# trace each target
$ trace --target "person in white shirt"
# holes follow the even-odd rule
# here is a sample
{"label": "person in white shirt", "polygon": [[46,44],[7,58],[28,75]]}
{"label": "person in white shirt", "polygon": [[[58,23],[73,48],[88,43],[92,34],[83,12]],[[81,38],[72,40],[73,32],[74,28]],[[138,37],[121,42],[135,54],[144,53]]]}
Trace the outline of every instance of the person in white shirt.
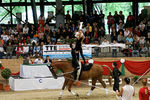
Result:
{"label": "person in white shirt", "polygon": [[29,29],[26,24],[23,29],[23,34],[28,34],[29,30]]}
{"label": "person in white shirt", "polygon": [[[109,45],[109,40],[108,42],[107,38],[104,38],[103,43],[102,41],[102,45],[107,46],[105,45]],[[109,52],[109,47],[105,47],[101,48],[103,50],[101,51],[108,52]]]}
{"label": "person in white shirt", "polygon": [[29,52],[29,46],[27,46],[26,42],[23,47],[23,51],[24,57],[27,57]]}
{"label": "person in white shirt", "polygon": [[125,83],[127,84],[121,88],[120,92],[118,92],[118,89],[116,92],[117,96],[121,96],[121,100],[133,100],[133,96],[135,95],[134,87],[128,84],[130,84],[130,78],[126,77],[124,79]]}
{"label": "person in white shirt", "polygon": [[104,38],[103,43],[102,41],[102,45],[108,45],[109,43],[110,42],[106,39],[108,38]]}
{"label": "person in white shirt", "polygon": [[35,59],[34,63],[37,64],[43,64],[43,60],[41,56],[40,56],[36,59]]}
{"label": "person in white shirt", "polygon": [[9,37],[6,32],[7,31],[3,31],[3,34],[1,35],[2,41],[3,39],[6,44],[9,39]]}

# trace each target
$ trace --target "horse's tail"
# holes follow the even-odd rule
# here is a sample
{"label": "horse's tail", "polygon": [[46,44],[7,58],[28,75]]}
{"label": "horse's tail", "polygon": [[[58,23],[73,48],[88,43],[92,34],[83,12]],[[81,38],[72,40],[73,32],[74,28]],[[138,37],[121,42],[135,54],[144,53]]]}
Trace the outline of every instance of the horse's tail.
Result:
{"label": "horse's tail", "polygon": [[113,77],[112,70],[110,69],[111,68],[106,65],[102,65],[102,67],[107,67],[109,71],[111,77],[112,75]]}
{"label": "horse's tail", "polygon": [[[107,67],[109,71],[110,74],[108,79],[109,81],[110,86],[112,86],[112,80],[113,74],[111,69],[109,69],[111,68],[106,65],[102,65],[102,67]],[[111,77],[110,78],[110,76],[111,76]]]}

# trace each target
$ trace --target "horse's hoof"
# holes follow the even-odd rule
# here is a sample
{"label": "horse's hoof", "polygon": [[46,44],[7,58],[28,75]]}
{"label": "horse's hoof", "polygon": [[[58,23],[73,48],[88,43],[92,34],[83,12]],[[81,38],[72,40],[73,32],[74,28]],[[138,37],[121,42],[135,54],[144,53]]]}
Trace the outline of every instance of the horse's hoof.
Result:
{"label": "horse's hoof", "polygon": [[58,97],[58,100],[61,100],[62,98],[63,97]]}
{"label": "horse's hoof", "polygon": [[79,97],[79,94],[77,92],[76,96]]}

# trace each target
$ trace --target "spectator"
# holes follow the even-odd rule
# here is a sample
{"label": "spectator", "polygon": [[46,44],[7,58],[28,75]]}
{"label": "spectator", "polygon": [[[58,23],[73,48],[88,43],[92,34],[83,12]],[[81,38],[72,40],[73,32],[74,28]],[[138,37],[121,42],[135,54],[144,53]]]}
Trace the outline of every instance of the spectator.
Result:
{"label": "spectator", "polygon": [[103,43],[102,41],[102,45],[108,45],[109,43],[110,42],[106,39],[108,38],[104,38]]}
{"label": "spectator", "polygon": [[14,46],[12,46],[11,42],[7,43],[9,44],[6,48],[6,58],[7,60],[9,55],[9,59],[12,59],[12,55],[14,50]]}
{"label": "spectator", "polygon": [[131,45],[128,41],[127,39],[126,41],[126,48],[124,49],[123,50],[124,55],[127,57],[131,57],[132,56],[132,52]]}
{"label": "spectator", "polygon": [[119,20],[121,20],[124,25],[124,20],[125,18],[121,10],[119,13]]}
{"label": "spectator", "polygon": [[47,23],[44,28],[44,33],[48,35],[48,33],[49,35],[51,31],[49,25]]}
{"label": "spectator", "polygon": [[124,80],[126,84],[126,85],[121,88],[120,92],[118,91],[116,91],[116,94],[119,96],[121,96],[121,100],[133,100],[133,96],[135,95],[134,87],[128,84],[130,84],[130,79],[127,77],[125,77]]}
{"label": "spectator", "polygon": [[89,22],[91,26],[92,25],[94,21],[95,18],[94,17],[93,13],[91,11],[90,14],[88,16],[88,24]]}
{"label": "spectator", "polygon": [[125,41],[125,39],[123,35],[123,31],[121,29],[119,32],[119,36],[118,34],[117,39],[118,43],[124,43]]}
{"label": "spectator", "polygon": [[130,13],[132,12],[129,12],[129,16],[127,18],[126,25],[127,23],[128,27],[134,27],[135,23],[135,17]]}
{"label": "spectator", "polygon": [[19,21],[16,27],[18,33],[19,31],[19,33],[22,32],[23,24],[22,26],[21,21]]}
{"label": "spectator", "polygon": [[91,36],[95,39],[94,40],[98,39],[99,36],[100,38],[100,34],[99,31],[97,27],[94,28],[93,36]]}
{"label": "spectator", "polygon": [[0,59],[2,59],[4,51],[4,49],[0,41]]}
{"label": "spectator", "polygon": [[86,37],[91,38],[92,36],[92,34],[89,30],[89,28],[86,28],[85,37],[88,36]]}
{"label": "spectator", "polygon": [[[109,40],[108,42],[107,38],[104,38],[103,43],[102,41],[102,45],[108,45],[109,44]],[[105,47],[101,48],[102,51],[107,52],[109,51],[109,47]]]}
{"label": "spectator", "polygon": [[8,31],[9,36],[10,35],[13,35],[14,33],[14,31],[11,26]]}
{"label": "spectator", "polygon": [[75,24],[72,24],[72,27],[70,29],[72,30],[70,31],[74,33],[75,31],[76,29],[77,31],[77,26],[76,28]]}
{"label": "spectator", "polygon": [[86,19],[87,19],[83,12],[81,10],[80,13],[80,22],[83,22],[83,24],[86,24]]}
{"label": "spectator", "polygon": [[92,27],[89,22],[86,27],[87,30],[88,28],[89,32],[92,32]]}
{"label": "spectator", "polygon": [[95,12],[94,10],[94,16],[93,14],[94,18],[94,22],[98,23],[99,17],[96,10]]}
{"label": "spectator", "polygon": [[27,46],[26,42],[23,47],[23,53],[24,57],[28,57],[29,51],[29,46]]}
{"label": "spectator", "polygon": [[111,12],[109,12],[109,15],[107,17],[107,22],[109,34],[110,34],[110,31],[111,27],[114,23],[114,18],[111,14]]}
{"label": "spectator", "polygon": [[150,57],[150,41],[148,39],[146,42],[146,47],[148,51],[147,53],[147,57]]}
{"label": "spectator", "polygon": [[140,31],[142,26],[143,27],[145,28],[145,24],[143,22],[145,21],[141,21],[139,25],[139,26]]}
{"label": "spectator", "polygon": [[25,59],[23,60],[23,64],[32,64],[32,59],[31,61],[30,56],[29,56],[25,57]]}
{"label": "spectator", "polygon": [[145,30],[144,31],[144,26],[142,26],[140,30],[140,35],[144,37],[147,37],[147,34]]}
{"label": "spectator", "polygon": [[125,28],[124,35],[126,37],[130,34],[130,30],[129,32],[128,28]]}
{"label": "spectator", "polygon": [[[98,57],[99,55],[100,48],[98,47],[94,47],[95,53],[95,57]],[[96,39],[94,44],[96,45],[99,45],[98,41]]]}
{"label": "spectator", "polygon": [[115,22],[115,26],[118,25],[119,25],[119,16],[117,12],[118,11],[115,11],[114,18]]}
{"label": "spectator", "polygon": [[9,41],[9,37],[6,32],[7,31],[3,31],[3,35],[2,33],[1,37],[5,44],[7,44],[8,39]]}
{"label": "spectator", "polygon": [[133,42],[133,39],[130,33],[126,39],[129,43],[130,44],[134,43]]}
{"label": "spectator", "polygon": [[4,41],[0,36],[0,46],[4,46]]}
{"label": "spectator", "polygon": [[23,58],[23,47],[21,43],[19,43],[19,44],[16,51],[17,58],[19,58],[19,56],[22,56]]}
{"label": "spectator", "polygon": [[124,25],[122,21],[121,20],[119,21],[118,30],[124,30]]}
{"label": "spectator", "polygon": [[45,18],[44,15],[40,15],[38,20],[38,24],[44,26],[45,22]]}
{"label": "spectator", "polygon": [[27,37],[29,32],[29,29],[26,24],[23,29],[23,33],[25,37]]}
{"label": "spectator", "polygon": [[39,57],[36,59],[35,58],[34,64],[43,64],[43,60],[41,56],[37,56]]}
{"label": "spectator", "polygon": [[145,37],[140,37],[139,42],[139,44],[145,44]]}
{"label": "spectator", "polygon": [[51,14],[49,14],[46,20],[46,23],[44,24],[48,24],[50,27],[50,24],[53,22],[51,21],[55,19],[54,13],[53,15],[53,11]]}
{"label": "spectator", "polygon": [[141,34],[139,28],[139,26],[136,26],[133,31],[133,34],[139,36],[140,38]]}
{"label": "spectator", "polygon": [[138,44],[135,40],[132,45],[132,56],[135,57],[135,56],[139,57],[139,42]]}
{"label": "spectator", "polygon": [[[117,57],[117,48],[118,47],[114,46],[112,48],[112,57]],[[113,45],[115,45],[117,43],[116,40],[113,40]]]}
{"label": "spectator", "polygon": [[84,42],[85,44],[89,44],[90,42],[90,40],[88,36],[86,36]]}
{"label": "spectator", "polygon": [[66,23],[70,23],[71,19],[71,14],[70,16],[69,11],[68,9],[66,16],[65,14]]}
{"label": "spectator", "polygon": [[141,12],[138,17],[138,22],[139,22],[143,21],[146,17],[144,13],[144,9],[142,10],[141,11]]}
{"label": "spectator", "polygon": [[59,30],[61,31],[59,32],[63,32],[63,28],[64,30],[63,25],[64,24],[60,23],[58,29]]}
{"label": "spectator", "polygon": [[13,32],[14,37],[17,37],[18,33],[17,29],[15,27],[14,34]]}
{"label": "spectator", "polygon": [[14,39],[14,44],[16,47],[19,43],[18,39],[17,38],[16,36]]}
{"label": "spectator", "polygon": [[114,42],[112,41],[117,40],[117,33],[115,29],[113,29],[111,35],[111,42]]}
{"label": "spectator", "polygon": [[41,49],[38,42],[37,44],[36,42],[36,44],[33,49],[34,56],[33,54],[33,56],[37,57],[38,56]]}
{"label": "spectator", "polygon": [[32,44],[29,48],[29,56],[32,57],[33,57],[33,46]]}
{"label": "spectator", "polygon": [[147,23],[147,25],[145,27],[146,36],[149,41],[150,39],[150,19]]}
{"label": "spectator", "polygon": [[148,50],[145,46],[145,44],[141,44],[140,47],[139,51],[140,53],[140,57],[145,57]]}
{"label": "spectator", "polygon": [[105,23],[104,21],[105,13],[104,15],[102,10],[101,9],[99,16],[99,26],[100,26],[104,27]]}
{"label": "spectator", "polygon": [[52,64],[52,60],[50,59],[48,55],[46,56],[46,60],[43,62],[47,64]]}
{"label": "spectator", "polygon": [[143,86],[144,87],[140,88],[139,93],[139,100],[149,100],[150,95],[150,91],[147,85],[147,79],[144,78],[142,81]]}
{"label": "spectator", "polygon": [[101,37],[104,37],[105,35],[105,30],[103,26],[101,26],[99,32]]}
{"label": "spectator", "polygon": [[41,23],[40,25],[39,23],[38,32],[39,33],[44,33],[44,28]]}

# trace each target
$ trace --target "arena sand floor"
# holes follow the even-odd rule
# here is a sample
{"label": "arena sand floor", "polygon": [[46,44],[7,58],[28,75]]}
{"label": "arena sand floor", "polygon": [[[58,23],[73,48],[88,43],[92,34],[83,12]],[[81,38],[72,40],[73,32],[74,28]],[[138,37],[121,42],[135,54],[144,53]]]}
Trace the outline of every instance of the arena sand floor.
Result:
{"label": "arena sand floor", "polygon": [[[15,91],[6,92],[0,91],[0,100],[57,100],[59,95],[60,90],[36,90],[32,91],[28,91],[14,92]],[[116,95],[110,92],[109,92],[108,96],[105,96],[105,93],[103,89],[96,88],[93,92],[91,96],[87,98],[87,96],[86,95],[90,88],[86,86],[81,86],[83,87],[73,87],[72,89],[73,91],[78,93],[79,95],[79,97],[72,96],[67,90],[65,91],[63,96],[62,99],[63,100],[117,100],[116,97]],[[139,100],[138,97],[138,91],[141,86],[141,84],[137,84],[133,87],[135,87],[135,95],[133,100]],[[112,91],[112,87],[108,86],[108,89]],[[150,85],[148,85],[149,86],[150,88]],[[102,88],[101,85],[100,87]]]}

